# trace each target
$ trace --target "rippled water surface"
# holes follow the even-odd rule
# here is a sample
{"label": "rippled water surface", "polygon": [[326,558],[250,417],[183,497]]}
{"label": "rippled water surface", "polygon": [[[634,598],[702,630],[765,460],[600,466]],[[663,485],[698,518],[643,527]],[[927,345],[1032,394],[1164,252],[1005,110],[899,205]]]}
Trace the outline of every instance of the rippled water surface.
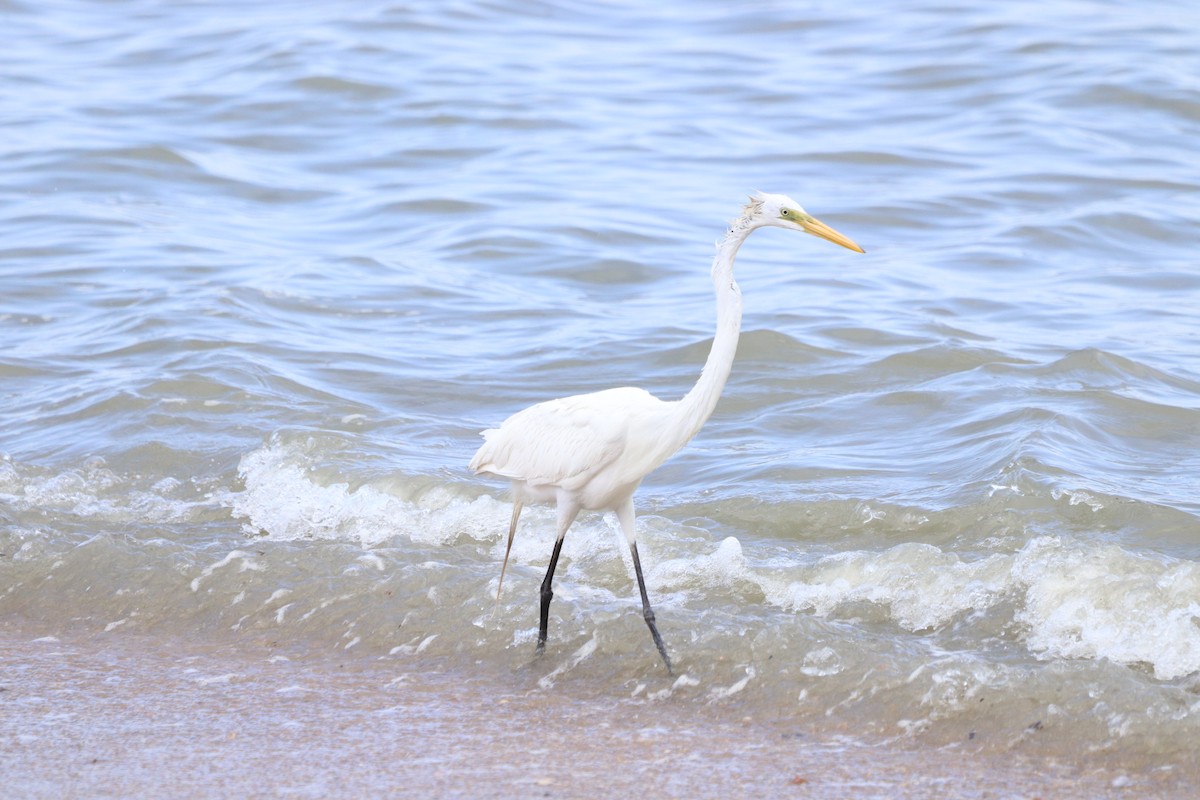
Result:
{"label": "rippled water surface", "polygon": [[[836,731],[1006,750],[1121,754],[1147,765],[1187,769],[1200,737],[1200,274],[1195,253],[1200,212],[1200,12],[1186,2],[1141,9],[1105,2],[899,4],[466,2],[420,4],[36,3],[4,1],[0,83],[0,610],[45,627],[288,638],[316,648],[448,658],[537,690],[734,704],[754,716],[816,720]],[[468,474],[478,432],[534,401],[632,383],[673,399],[693,384],[711,342],[714,310],[708,273],[713,243],[753,189],[787,193],[866,248],[863,256],[778,229],[753,234],[736,266],[746,306],[739,356],[719,407],[697,439],[642,484],[637,531],[661,630],[684,678],[666,679],[642,622],[631,565],[614,520],[584,515],[565,540],[546,658],[532,664],[537,594],[553,540],[552,511],[526,513],[496,615],[491,615],[509,511],[503,483]]]}

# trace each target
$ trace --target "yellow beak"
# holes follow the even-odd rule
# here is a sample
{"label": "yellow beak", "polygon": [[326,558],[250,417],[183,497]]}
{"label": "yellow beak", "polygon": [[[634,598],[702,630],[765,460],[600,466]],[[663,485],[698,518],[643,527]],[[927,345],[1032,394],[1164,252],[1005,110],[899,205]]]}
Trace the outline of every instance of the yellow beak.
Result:
{"label": "yellow beak", "polygon": [[861,247],[848,237],[840,233],[827,225],[812,217],[808,217],[799,223],[806,232],[827,240],[844,247],[860,253],[866,253]]}

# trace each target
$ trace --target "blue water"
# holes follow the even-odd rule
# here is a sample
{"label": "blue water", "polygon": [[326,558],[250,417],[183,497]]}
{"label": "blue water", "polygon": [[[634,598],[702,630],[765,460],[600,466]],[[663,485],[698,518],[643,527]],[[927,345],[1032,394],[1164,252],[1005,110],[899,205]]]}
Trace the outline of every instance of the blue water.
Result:
{"label": "blue water", "polygon": [[[711,247],[752,190],[785,193],[865,247],[864,256],[774,229],[753,234],[737,261],[746,310],[739,356],[719,408],[695,442],[646,480],[637,498],[642,556],[663,635],[689,680],[671,689],[679,700],[746,704],[747,713],[837,719],[865,735],[950,741],[1000,749],[1127,753],[1144,765],[1185,764],[1200,734],[1195,695],[1200,665],[1200,274],[1197,266],[1200,10],[1182,2],[1139,8],[1108,2],[787,4],[504,2],[242,5],[215,3],[2,3],[7,39],[0,57],[0,611],[43,627],[235,636],[263,630],[325,648],[452,658],[503,681],[532,661],[536,596],[552,541],[550,512],[526,515],[497,616],[490,618],[508,516],[503,484],[468,474],[478,432],[535,401],[627,384],[678,398],[694,383],[712,338]],[[604,695],[661,680],[615,522],[589,517],[567,536],[540,690]],[[1054,733],[1030,744],[1034,717]]]}

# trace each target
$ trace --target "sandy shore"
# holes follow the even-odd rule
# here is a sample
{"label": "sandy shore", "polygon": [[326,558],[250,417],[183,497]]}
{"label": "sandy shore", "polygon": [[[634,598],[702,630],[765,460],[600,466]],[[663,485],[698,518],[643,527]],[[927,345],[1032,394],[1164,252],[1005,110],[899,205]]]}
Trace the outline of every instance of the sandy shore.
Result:
{"label": "sandy shore", "polygon": [[48,633],[10,619],[0,622],[0,781],[8,798],[190,797],[527,797],[572,798],[640,796],[651,798],[1023,798],[1192,797],[1196,791],[1169,775],[1137,775],[1100,766],[1085,767],[959,752],[823,741],[820,733],[758,723],[690,703],[578,700],[549,691],[530,692],[500,686],[410,660],[286,653],[267,644],[220,645],[127,634]]}

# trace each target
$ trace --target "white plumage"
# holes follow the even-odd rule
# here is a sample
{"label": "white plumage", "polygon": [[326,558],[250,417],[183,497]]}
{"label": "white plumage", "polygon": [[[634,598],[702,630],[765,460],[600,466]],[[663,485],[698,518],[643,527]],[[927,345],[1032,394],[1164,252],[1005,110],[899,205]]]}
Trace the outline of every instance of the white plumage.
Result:
{"label": "white plumage", "polygon": [[471,469],[522,482],[518,495],[555,488],[578,494],[581,508],[604,509],[614,506],[614,493],[639,480],[671,453],[656,461],[653,449],[645,446],[670,418],[670,405],[639,388],[623,387],[594,393],[555,399],[525,409],[508,418],[500,427],[482,432],[486,441],[470,463]]}
{"label": "white plumage", "polygon": [[717,332],[699,381],[683,399],[665,402],[639,388],[626,387],[546,401],[522,410],[481,435],[486,439],[469,464],[472,470],[510,479],[514,505],[500,585],[521,511],[526,503],[553,502],[557,509],[557,537],[542,588],[538,651],[544,651],[553,576],[565,534],[580,510],[611,510],[616,514],[629,544],[643,605],[643,614],[658,650],[669,672],[672,666],[656,624],[646,591],[636,544],[632,497],[642,479],[686,444],[696,434],[713,411],[731,369],[740,328],[742,299],[732,272],[736,252],[751,230],[772,225],[807,232],[859,252],[863,250],[851,240],[808,215],[797,203],[784,195],[756,194],[718,245],[711,272],[717,303]]}

